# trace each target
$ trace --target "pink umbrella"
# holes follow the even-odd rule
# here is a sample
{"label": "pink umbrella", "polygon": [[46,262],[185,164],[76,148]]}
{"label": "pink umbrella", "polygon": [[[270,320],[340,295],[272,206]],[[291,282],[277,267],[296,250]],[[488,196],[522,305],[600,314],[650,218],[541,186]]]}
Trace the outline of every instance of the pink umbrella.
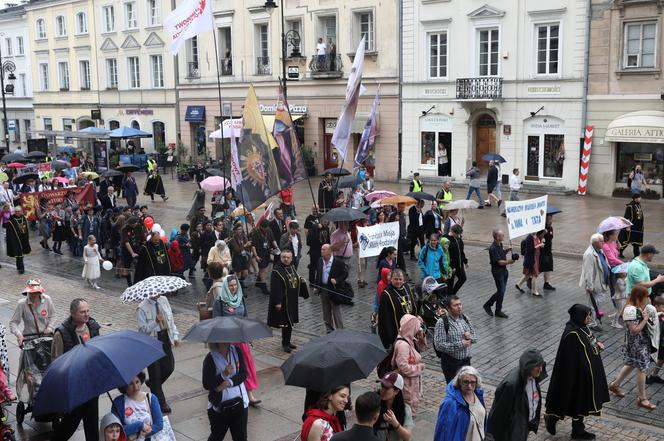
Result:
{"label": "pink umbrella", "polygon": [[56,181],[57,181],[65,185],[69,183],[69,179],[65,177],[55,177],[51,180]]}
{"label": "pink umbrella", "polygon": [[616,216],[612,216],[603,220],[599,225],[597,231],[599,233],[603,233],[609,231],[616,230],[620,230],[632,226],[632,223],[624,217]]}
{"label": "pink umbrella", "polygon": [[365,195],[365,199],[368,201],[373,201],[396,195],[396,193],[390,191],[382,190],[378,190],[372,192]]}
{"label": "pink umbrella", "polygon": [[213,192],[222,191],[231,187],[230,182],[226,179],[222,177],[218,176],[211,176],[201,181],[201,188],[208,192]]}

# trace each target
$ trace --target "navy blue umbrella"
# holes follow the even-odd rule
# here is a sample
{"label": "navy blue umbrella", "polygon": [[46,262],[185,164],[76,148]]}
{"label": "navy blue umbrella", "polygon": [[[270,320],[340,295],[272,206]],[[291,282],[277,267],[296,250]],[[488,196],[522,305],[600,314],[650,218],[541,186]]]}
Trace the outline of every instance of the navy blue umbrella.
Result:
{"label": "navy blue umbrella", "polygon": [[484,155],[480,158],[484,161],[490,161],[492,160],[497,161],[501,163],[505,163],[507,162],[505,158],[498,154],[494,153],[488,153]]}
{"label": "navy blue umbrella", "polygon": [[550,206],[547,206],[547,215],[552,215],[563,212],[562,211],[562,210],[556,207],[552,206],[548,205]]}
{"label": "navy blue umbrella", "polygon": [[155,361],[165,356],[160,342],[149,336],[133,331],[120,331],[91,339],[86,343],[78,345],[55,360],[49,367],[43,379],[36,398],[33,414],[35,416],[53,413],[69,412],[78,406],[102,394],[119,387],[127,385],[139,372]]}

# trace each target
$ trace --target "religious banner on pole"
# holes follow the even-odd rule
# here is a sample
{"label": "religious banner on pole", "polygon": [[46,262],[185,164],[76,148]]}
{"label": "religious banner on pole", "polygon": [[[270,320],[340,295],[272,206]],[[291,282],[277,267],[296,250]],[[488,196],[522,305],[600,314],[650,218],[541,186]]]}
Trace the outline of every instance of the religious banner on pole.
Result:
{"label": "religious banner on pole", "polygon": [[356,166],[360,167],[369,156],[371,148],[375,143],[375,139],[378,132],[377,121],[377,110],[379,103],[380,84],[379,85],[373,102],[371,111],[362,133],[357,149],[355,160]]}
{"label": "religious banner on pole", "polygon": [[273,134],[279,148],[273,150],[279,173],[280,181],[282,188],[287,188],[300,181],[306,179],[307,176],[304,162],[286,98],[284,96],[282,87],[280,90],[276,110]]}
{"label": "religious banner on pole", "polygon": [[392,246],[398,249],[399,235],[399,222],[389,222],[366,227],[357,227],[357,234],[359,246],[359,258],[378,256],[383,248]]}
{"label": "religious banner on pole", "polygon": [[545,224],[548,200],[547,195],[541,197],[527,200],[517,201],[505,201],[505,210],[508,227],[509,238],[511,239],[535,232],[545,229]]}
{"label": "religious banner on pole", "polygon": [[50,203],[63,202],[66,197],[67,192],[71,191],[80,208],[84,208],[87,204],[94,205],[96,201],[95,191],[91,183],[84,186],[60,188],[61,189],[27,193],[20,193],[20,204],[23,209],[25,215],[28,220],[38,220],[37,210],[40,198],[46,198]]}

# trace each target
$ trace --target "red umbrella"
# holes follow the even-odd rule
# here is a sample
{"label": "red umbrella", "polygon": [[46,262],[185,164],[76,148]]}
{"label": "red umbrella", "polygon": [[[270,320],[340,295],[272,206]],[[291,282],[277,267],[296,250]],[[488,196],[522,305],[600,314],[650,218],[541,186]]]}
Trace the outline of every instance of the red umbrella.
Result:
{"label": "red umbrella", "polygon": [[26,166],[26,165],[21,163],[15,162],[14,162],[7,164],[8,169],[9,168],[13,168],[18,169],[27,167]]}

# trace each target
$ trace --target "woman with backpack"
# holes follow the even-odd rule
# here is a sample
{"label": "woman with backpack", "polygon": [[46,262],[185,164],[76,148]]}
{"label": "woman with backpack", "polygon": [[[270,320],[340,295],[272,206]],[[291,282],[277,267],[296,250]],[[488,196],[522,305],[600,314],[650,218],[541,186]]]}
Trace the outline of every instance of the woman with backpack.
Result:
{"label": "woman with backpack", "polygon": [[420,393],[420,378],[425,367],[421,355],[416,346],[421,345],[425,338],[424,332],[422,328],[422,318],[410,314],[406,314],[401,318],[399,333],[394,343],[394,350],[392,358],[392,363],[395,367],[398,373],[402,375],[404,379],[404,387],[403,391],[405,403],[411,407],[413,416],[415,416],[418,408]]}

